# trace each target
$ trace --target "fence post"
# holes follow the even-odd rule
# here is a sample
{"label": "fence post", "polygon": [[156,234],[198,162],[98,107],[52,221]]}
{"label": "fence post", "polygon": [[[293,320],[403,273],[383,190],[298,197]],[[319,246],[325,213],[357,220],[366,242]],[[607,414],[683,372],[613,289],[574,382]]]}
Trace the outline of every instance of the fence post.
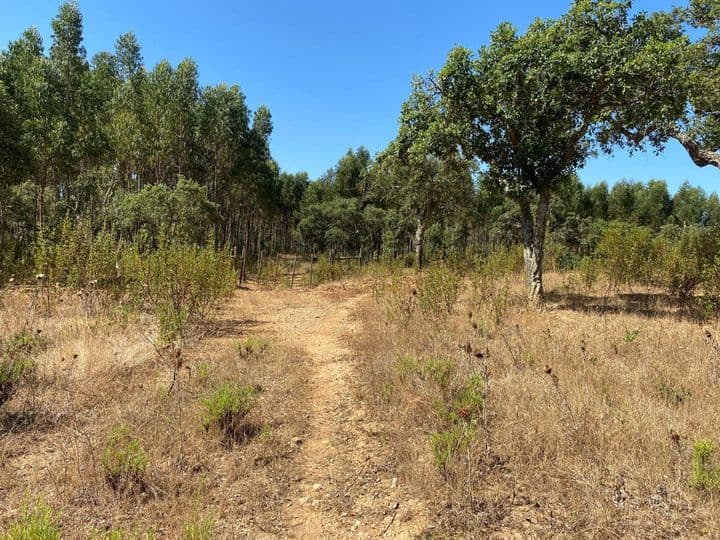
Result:
{"label": "fence post", "polygon": [[294,282],[296,265],[297,261],[297,254],[296,254],[294,259],[291,273],[291,290],[294,286]]}
{"label": "fence post", "polygon": [[314,257],[315,257],[314,253],[310,255],[310,260],[309,279],[309,286],[311,286],[312,288],[313,282],[313,269]]}

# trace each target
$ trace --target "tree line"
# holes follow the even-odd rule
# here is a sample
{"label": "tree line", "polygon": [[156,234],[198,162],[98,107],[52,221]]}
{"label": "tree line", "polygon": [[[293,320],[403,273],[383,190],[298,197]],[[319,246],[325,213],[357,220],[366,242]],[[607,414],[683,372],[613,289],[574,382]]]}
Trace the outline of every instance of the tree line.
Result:
{"label": "tree line", "polygon": [[0,54],[0,188],[3,194],[0,200],[0,266],[9,267],[26,259],[39,238],[57,235],[65,221],[88,223],[94,232],[111,229],[126,241],[140,235],[149,242],[160,233],[195,242],[212,235],[216,244],[256,252],[266,242],[285,247],[290,243],[291,211],[307,181],[307,176],[282,173],[270,154],[269,141],[273,127],[270,111],[264,105],[252,112],[238,85],[200,86],[196,62],[187,58],[174,67],[165,59],[152,68],[145,65],[139,43],[131,32],[118,37],[114,51],[96,53],[89,61],[83,43],[83,18],[75,2],[63,3],[52,21],[52,41],[47,52],[37,28],[29,28]]}
{"label": "tree line", "polygon": [[93,234],[109,231],[118,242],[135,242],[148,249],[167,237],[189,243],[213,243],[251,260],[276,251],[332,252],[362,250],[366,257],[404,257],[421,267],[425,256],[459,258],[517,242],[523,246],[530,298],[540,303],[546,238],[563,247],[569,260],[589,253],[605,223],[618,219],[658,231],[666,226],[719,226],[718,196],[684,184],[672,197],[663,181],[653,180],[646,184],[627,181],[584,188],[576,173],[595,154],[650,149],[660,153],[671,139],[679,142],[696,165],[720,167],[719,91],[720,55],[720,4],[715,0],[696,0],[670,11],[634,12],[630,1],[575,0],[567,13],[556,19],[537,19],[523,34],[507,22],[500,25],[478,51],[455,47],[440,70],[414,80],[411,94],[401,108],[398,134],[375,157],[365,148],[351,149],[326,173],[312,182],[306,173],[283,173],[269,151],[273,120],[266,106],[250,111],[238,86],[200,86],[197,65],[189,58],[174,67],[164,60],[151,69],[144,64],[139,44],[131,32],[118,38],[114,51],[97,53],[89,62],[82,41],[82,17],[75,3],[64,3],[52,23],[52,43],[46,55],[39,33],[31,28],[0,54],[0,180],[4,196],[0,204],[0,243],[3,267],[28,267],[39,242],[56,241],[62,231],[83,226]]}

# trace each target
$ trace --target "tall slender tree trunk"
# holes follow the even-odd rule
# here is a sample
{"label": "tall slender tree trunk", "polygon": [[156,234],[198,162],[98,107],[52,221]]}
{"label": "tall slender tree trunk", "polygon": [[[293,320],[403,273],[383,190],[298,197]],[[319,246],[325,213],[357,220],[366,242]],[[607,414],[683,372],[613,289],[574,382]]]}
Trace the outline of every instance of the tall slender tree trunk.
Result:
{"label": "tall slender tree trunk", "polygon": [[524,201],[520,204],[523,220],[522,233],[523,231],[524,257],[528,289],[528,297],[531,304],[539,307],[544,303],[543,270],[544,247],[547,219],[551,195],[549,191],[545,191],[540,194],[536,211],[534,217],[528,201]]}
{"label": "tall slender tree trunk", "polygon": [[422,270],[424,262],[424,238],[425,224],[422,219],[418,219],[415,237],[416,265],[418,270]]}

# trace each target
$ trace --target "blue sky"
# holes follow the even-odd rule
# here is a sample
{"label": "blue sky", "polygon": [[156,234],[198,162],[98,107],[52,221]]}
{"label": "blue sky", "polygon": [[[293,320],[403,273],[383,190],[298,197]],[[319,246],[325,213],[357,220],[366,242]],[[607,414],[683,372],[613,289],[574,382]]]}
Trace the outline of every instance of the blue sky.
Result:
{"label": "blue sky", "polygon": [[[400,105],[409,93],[412,75],[441,67],[449,50],[457,43],[474,49],[485,43],[492,29],[506,19],[522,29],[536,17],[556,17],[567,10],[571,0],[506,0],[499,2],[460,0],[442,2],[423,0],[316,1],[144,0],[79,0],[85,23],[85,43],[89,56],[101,50],[111,50],[117,37],[128,29],[137,34],[147,65],[152,66],[165,57],[175,64],[187,55],[198,61],[202,84],[239,83],[253,108],[263,103],[269,106],[274,118],[273,155],[285,171],[307,170],[313,178],[330,168],[348,148],[364,145],[372,152],[380,151],[395,135]],[[700,169],[693,164],[679,145],[673,143],[663,155],[639,154],[631,158],[622,153],[592,160],[580,174],[583,181],[589,184],[605,179],[611,183],[622,178],[641,180],[656,178],[666,179],[672,192],[686,179],[711,191],[720,186],[720,171],[710,168]],[[29,26],[36,25],[49,44],[50,20],[61,3],[57,0],[0,0],[0,44],[2,48]],[[674,4],[671,0],[635,0],[636,9],[662,9]]]}

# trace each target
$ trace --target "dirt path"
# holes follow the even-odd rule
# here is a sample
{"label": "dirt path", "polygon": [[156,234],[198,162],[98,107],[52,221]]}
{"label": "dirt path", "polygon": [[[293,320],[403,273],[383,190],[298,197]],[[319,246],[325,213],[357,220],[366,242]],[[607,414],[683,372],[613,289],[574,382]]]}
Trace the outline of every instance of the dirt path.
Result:
{"label": "dirt path", "polygon": [[251,290],[243,292],[243,303],[259,323],[253,332],[266,335],[275,342],[303,350],[308,358],[308,404],[297,413],[306,415],[310,430],[294,444],[300,444],[295,482],[283,511],[287,533],[294,538],[411,538],[420,535],[427,525],[424,509],[398,481],[394,472],[394,460],[389,448],[383,442],[381,428],[366,417],[365,404],[358,400],[356,368],[359,359],[349,344],[353,334],[362,331],[362,323],[353,315],[359,303],[367,300],[367,294],[358,289],[334,285],[308,291],[273,291]]}

